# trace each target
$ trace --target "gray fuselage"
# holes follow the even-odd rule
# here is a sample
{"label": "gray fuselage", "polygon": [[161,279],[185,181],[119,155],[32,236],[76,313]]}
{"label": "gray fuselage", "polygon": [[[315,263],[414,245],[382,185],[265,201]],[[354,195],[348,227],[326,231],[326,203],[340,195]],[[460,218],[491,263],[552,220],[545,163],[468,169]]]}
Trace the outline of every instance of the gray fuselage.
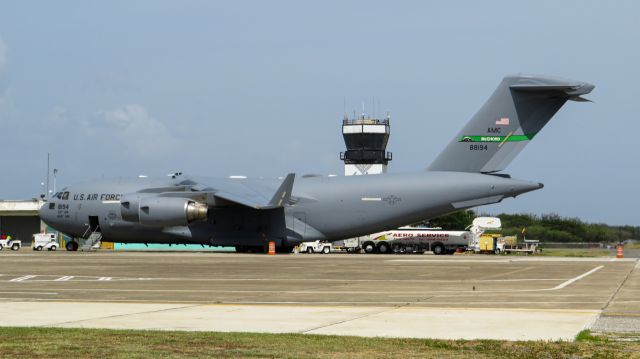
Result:
{"label": "gray fuselage", "polygon": [[[123,220],[121,212],[121,200],[124,195],[154,188],[180,187],[187,178],[144,178],[97,181],[66,187],[67,199],[53,199],[42,207],[41,217],[50,226],[74,237],[85,237],[90,229],[90,216],[97,219],[105,241],[129,243],[189,243],[232,246],[245,245],[262,245],[265,240],[275,240],[278,246],[289,246],[303,241],[318,240],[333,241],[389,229],[463,209],[498,202],[504,198],[541,188],[541,184],[510,179],[502,176],[455,172],[424,172],[410,174],[391,174],[347,177],[304,177],[296,180],[289,206],[272,209],[256,209],[228,203],[211,205],[207,219],[184,226],[150,226]],[[226,188],[233,186],[276,188],[280,180],[224,179],[209,178],[196,182],[208,185],[208,189]]]}

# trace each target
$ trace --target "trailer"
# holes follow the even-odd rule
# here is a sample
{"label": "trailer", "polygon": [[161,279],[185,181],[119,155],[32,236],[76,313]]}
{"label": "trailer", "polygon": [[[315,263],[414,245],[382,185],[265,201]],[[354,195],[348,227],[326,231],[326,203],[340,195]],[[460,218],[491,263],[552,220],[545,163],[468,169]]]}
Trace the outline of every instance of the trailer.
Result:
{"label": "trailer", "polygon": [[510,254],[520,254],[531,255],[535,254],[539,252],[539,240],[526,240],[525,238],[523,245],[518,244],[516,237],[516,242],[513,246],[506,242],[503,245],[502,252]]}

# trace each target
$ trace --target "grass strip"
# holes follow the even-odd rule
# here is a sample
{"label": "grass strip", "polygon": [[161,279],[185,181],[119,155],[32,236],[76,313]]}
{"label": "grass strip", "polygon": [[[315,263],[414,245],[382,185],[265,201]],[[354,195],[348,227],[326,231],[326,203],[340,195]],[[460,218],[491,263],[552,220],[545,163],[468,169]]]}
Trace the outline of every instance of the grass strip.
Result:
{"label": "grass strip", "polygon": [[640,358],[640,341],[612,342],[605,338],[599,339],[589,332],[581,332],[575,342],[555,341],[534,341],[454,340],[374,338],[293,334],[272,334],[205,332],[120,330],[71,328],[30,328],[0,327],[0,358],[212,358],[415,358]]}
{"label": "grass strip", "polygon": [[567,257],[611,257],[611,251],[606,249],[602,249],[598,248],[594,249],[562,248],[543,248],[540,254],[536,254],[542,256]]}

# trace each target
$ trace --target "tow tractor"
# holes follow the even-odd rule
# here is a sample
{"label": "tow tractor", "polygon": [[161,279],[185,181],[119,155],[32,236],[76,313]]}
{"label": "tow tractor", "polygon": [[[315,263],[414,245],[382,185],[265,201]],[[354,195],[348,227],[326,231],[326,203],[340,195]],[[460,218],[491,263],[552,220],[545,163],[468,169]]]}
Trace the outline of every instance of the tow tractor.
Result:
{"label": "tow tractor", "polygon": [[314,253],[318,253],[329,254],[332,249],[332,245],[333,244],[319,241],[315,241],[313,242],[304,242],[300,244],[300,252],[305,252],[310,254]]}
{"label": "tow tractor", "polygon": [[20,249],[22,245],[21,241],[17,239],[12,239],[11,236],[3,236],[0,240],[0,250],[4,249],[5,247],[10,249],[16,251]]}

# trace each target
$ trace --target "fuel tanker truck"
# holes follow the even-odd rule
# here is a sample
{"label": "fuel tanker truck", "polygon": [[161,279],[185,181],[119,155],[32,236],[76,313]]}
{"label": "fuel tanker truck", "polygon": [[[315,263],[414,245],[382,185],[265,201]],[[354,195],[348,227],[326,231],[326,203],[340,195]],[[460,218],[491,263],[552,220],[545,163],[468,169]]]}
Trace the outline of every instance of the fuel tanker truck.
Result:
{"label": "fuel tanker truck", "polygon": [[466,249],[474,235],[469,231],[445,231],[435,228],[413,227],[401,227],[397,229],[381,232],[361,237],[349,239],[344,241],[344,246],[347,250],[356,251],[361,250],[367,253],[377,253],[381,254],[394,253],[411,253],[431,251],[436,255],[440,255],[454,252],[459,248]]}
{"label": "fuel tanker truck", "polygon": [[479,251],[480,239],[486,230],[496,230],[501,228],[500,219],[495,217],[478,217],[463,231],[446,231],[439,228],[432,228],[408,226],[376,233],[366,236],[344,240],[343,249],[352,252],[364,251],[366,253],[377,253],[381,254],[394,253],[423,253],[431,250],[435,255],[450,254],[458,250],[468,250]]}

